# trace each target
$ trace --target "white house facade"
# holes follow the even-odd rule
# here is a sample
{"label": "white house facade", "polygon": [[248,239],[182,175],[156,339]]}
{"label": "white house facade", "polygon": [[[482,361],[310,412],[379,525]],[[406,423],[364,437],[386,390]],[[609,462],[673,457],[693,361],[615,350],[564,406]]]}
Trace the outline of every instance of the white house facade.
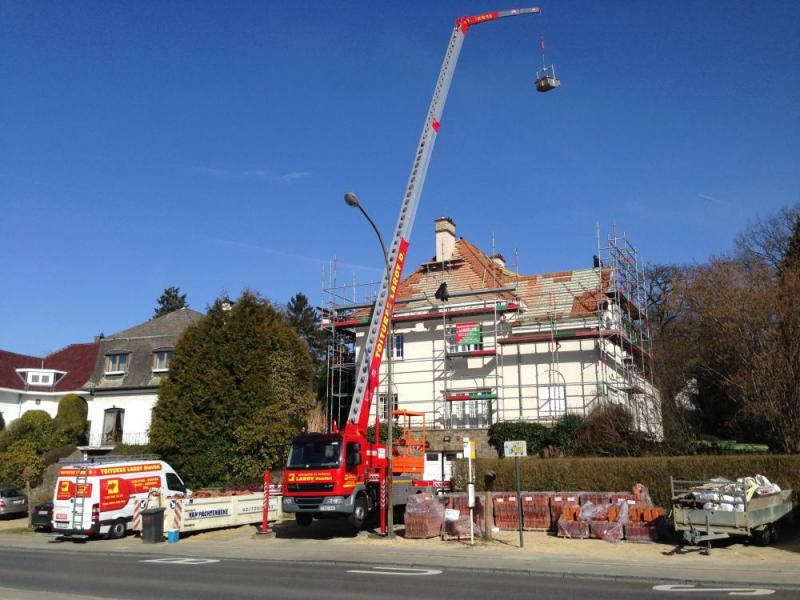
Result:
{"label": "white house facade", "polygon": [[[532,421],[552,424],[565,413],[587,414],[603,403],[621,403],[629,409],[638,428],[658,439],[662,434],[660,403],[652,381],[652,364],[642,290],[642,278],[630,248],[613,239],[592,268],[537,275],[523,275],[508,269],[502,255],[488,256],[464,238],[456,239],[453,220],[445,218],[436,221],[436,256],[408,276],[400,286],[393,321],[395,340],[390,346],[393,358],[392,396],[399,408],[425,413],[426,427],[435,430],[484,430],[497,421]],[[330,348],[328,392],[331,418],[341,420],[341,406],[350,404],[350,375],[365,335],[369,308],[363,304],[332,306],[325,324],[333,334]],[[386,358],[384,358],[379,396],[375,409],[386,415]]]}

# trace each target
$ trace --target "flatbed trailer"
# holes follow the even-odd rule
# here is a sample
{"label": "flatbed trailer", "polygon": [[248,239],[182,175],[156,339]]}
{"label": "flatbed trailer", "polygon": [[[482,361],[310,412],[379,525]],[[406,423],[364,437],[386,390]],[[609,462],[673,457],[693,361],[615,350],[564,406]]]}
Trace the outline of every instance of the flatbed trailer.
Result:
{"label": "flatbed trailer", "polygon": [[672,520],[675,531],[683,533],[683,541],[694,545],[706,545],[704,553],[709,554],[712,541],[724,539],[734,536],[753,538],[762,545],[768,545],[777,539],[780,521],[793,511],[792,490],[786,490],[773,494],[743,499],[743,511],[729,511],[687,507],[681,504],[681,500],[697,489],[717,483],[709,480],[678,480],[671,478]]}
{"label": "flatbed trailer", "polygon": [[[170,498],[161,498],[156,494],[149,495],[145,508],[164,508],[164,531],[177,530],[182,534],[245,525],[256,525],[262,523],[263,513],[264,494],[260,492],[225,496]],[[268,522],[280,521],[283,517],[281,493],[270,493],[269,501]]]}

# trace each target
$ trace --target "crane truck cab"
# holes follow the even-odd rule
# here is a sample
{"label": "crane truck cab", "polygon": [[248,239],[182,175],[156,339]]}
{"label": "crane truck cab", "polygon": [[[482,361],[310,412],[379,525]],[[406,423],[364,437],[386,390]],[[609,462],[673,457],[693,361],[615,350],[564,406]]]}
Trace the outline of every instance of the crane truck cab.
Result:
{"label": "crane truck cab", "polygon": [[369,443],[364,436],[354,435],[344,432],[306,433],[293,438],[287,461],[283,482],[283,512],[295,514],[296,522],[302,526],[310,525],[313,519],[333,518],[348,516],[354,527],[361,528],[370,513],[374,511],[379,502],[378,489],[371,481],[376,478],[371,475],[381,458],[385,464],[385,447]]}

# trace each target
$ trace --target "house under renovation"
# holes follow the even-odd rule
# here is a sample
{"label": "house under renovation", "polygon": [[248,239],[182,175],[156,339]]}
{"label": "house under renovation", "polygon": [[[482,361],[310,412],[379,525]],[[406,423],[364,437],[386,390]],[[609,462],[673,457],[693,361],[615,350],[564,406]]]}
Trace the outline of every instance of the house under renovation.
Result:
{"label": "house under renovation", "polygon": [[[400,285],[393,318],[394,340],[386,350],[392,352],[393,373],[391,394],[386,389],[386,355],[382,363],[380,392],[373,408],[386,418],[390,396],[394,407],[424,413],[432,444],[442,447],[442,441],[461,441],[455,430],[465,430],[485,448],[485,430],[496,421],[532,421],[551,424],[567,412],[586,415],[603,403],[625,404],[639,429],[657,438],[662,436],[660,405],[652,380],[652,356],[647,324],[643,274],[633,246],[623,237],[611,236],[602,247],[599,241],[593,267],[538,275],[524,275],[509,267],[501,254],[488,255],[464,238],[457,238],[455,223],[448,217],[435,221],[435,256],[406,277]],[[352,393],[352,375],[369,320],[373,286],[338,288],[334,285],[326,288],[325,326],[329,333],[327,394],[329,419],[341,423],[346,417]],[[357,303],[359,288],[365,301]]]}

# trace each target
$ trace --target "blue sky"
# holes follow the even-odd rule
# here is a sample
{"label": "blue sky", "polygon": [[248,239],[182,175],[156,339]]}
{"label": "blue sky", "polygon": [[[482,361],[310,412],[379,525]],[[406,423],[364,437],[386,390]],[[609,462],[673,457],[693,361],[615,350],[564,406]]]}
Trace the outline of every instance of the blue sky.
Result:
{"label": "blue sky", "polygon": [[[300,290],[319,303],[324,270],[336,256],[338,284],[379,278],[381,261],[373,232],[341,196],[354,189],[388,239],[394,224],[418,138],[455,16],[525,5],[482,2],[23,2],[0,0],[0,282],[0,349],[38,355],[148,320],[163,288],[178,285],[194,308],[202,310],[221,293],[253,288],[281,303]],[[730,249],[733,237],[755,218],[800,200],[800,8],[799,2],[645,2],[542,1],[543,14],[474,26],[465,41],[415,225],[408,270],[434,254],[433,218],[447,214],[457,222],[457,232],[488,251],[493,240],[508,259],[517,252],[522,272],[535,273],[590,266],[595,244],[595,222],[627,232],[646,259],[658,262],[696,262]],[[533,87],[541,33],[563,84],[557,92],[537,94]]]}

